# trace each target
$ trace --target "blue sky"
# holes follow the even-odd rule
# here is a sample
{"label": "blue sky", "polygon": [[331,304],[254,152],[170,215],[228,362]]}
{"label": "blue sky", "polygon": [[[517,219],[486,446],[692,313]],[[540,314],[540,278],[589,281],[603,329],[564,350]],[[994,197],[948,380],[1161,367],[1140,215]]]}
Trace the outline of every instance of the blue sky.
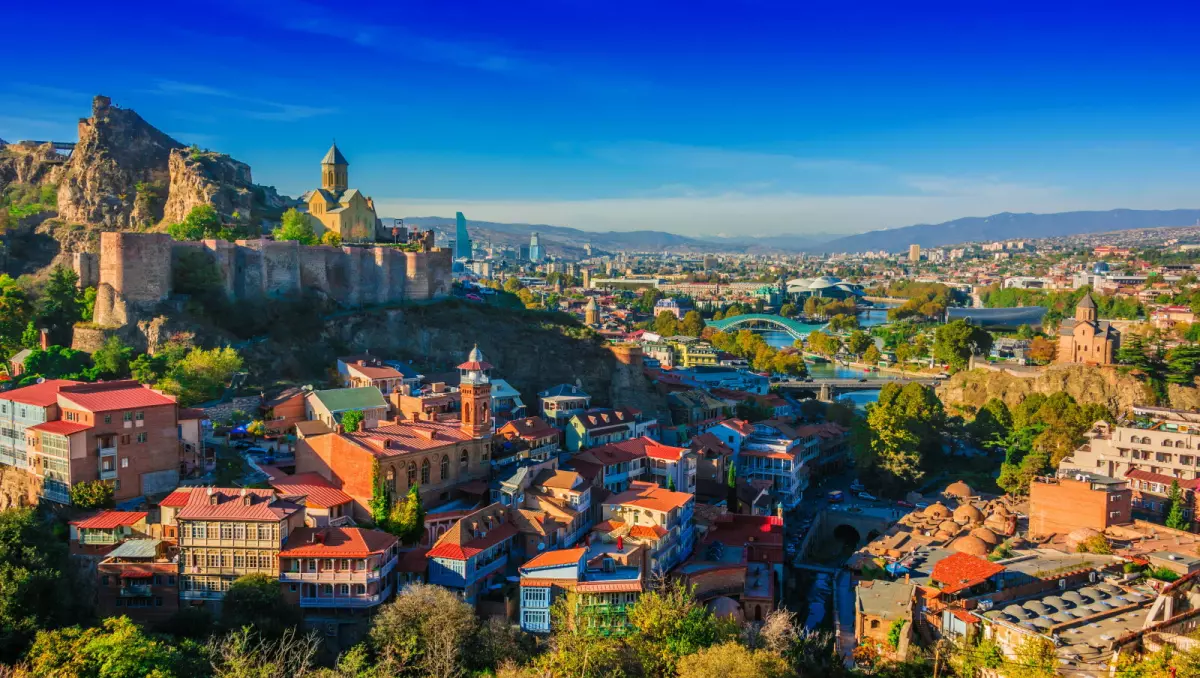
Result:
{"label": "blue sky", "polygon": [[23,56],[0,73],[0,138],[75,138],[74,120],[87,114],[91,95],[102,92],[180,140],[224,152],[251,165],[256,179],[295,196],[318,183],[320,158],[334,137],[350,161],[351,183],[375,198],[385,216],[451,215],[460,210],[473,219],[559,224],[594,230],[658,229],[691,234],[761,235],[852,232],[1007,211],[1200,207],[1200,107],[1193,13],[1184,3],[852,2],[549,0],[391,2],[376,5],[314,1],[252,1],[53,5],[22,2],[6,11],[6,25],[45,27],[5,33],[5,51]]}

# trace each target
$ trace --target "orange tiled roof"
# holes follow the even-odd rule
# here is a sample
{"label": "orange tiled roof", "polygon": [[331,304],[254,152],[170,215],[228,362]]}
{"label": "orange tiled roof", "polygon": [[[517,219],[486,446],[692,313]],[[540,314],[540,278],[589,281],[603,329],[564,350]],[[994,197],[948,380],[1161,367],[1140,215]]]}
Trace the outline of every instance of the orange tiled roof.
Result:
{"label": "orange tiled roof", "polygon": [[521,569],[532,569],[550,567],[556,567],[578,563],[585,556],[587,548],[570,548],[550,551],[539,554],[524,564]]}
{"label": "orange tiled roof", "polygon": [[958,552],[936,563],[931,573],[931,580],[940,584],[942,593],[953,593],[976,585],[1005,570],[1003,566],[969,554]]}
{"label": "orange tiled roof", "polygon": [[415,451],[424,451],[453,446],[472,439],[472,435],[460,429],[460,422],[456,420],[409,422],[385,425],[351,434],[342,434],[344,438],[364,446],[379,456],[386,457],[395,456]]}
{"label": "orange tiled roof", "polygon": [[373,554],[383,553],[397,543],[396,537],[380,530],[372,530],[354,527],[336,527],[314,528],[295,528],[288,537],[288,545],[280,551],[280,557],[349,557],[363,558]]}
{"label": "orange tiled roof", "polygon": [[159,507],[171,507],[180,508],[184,506],[188,503],[190,495],[190,490],[177,489],[173,491],[159,503]]}
{"label": "orange tiled roof", "polygon": [[606,505],[630,505],[646,509],[667,512],[677,508],[681,508],[694,498],[693,494],[673,491],[660,487],[655,484],[635,481],[630,486],[628,490],[617,495],[610,497],[603,502]]}
{"label": "orange tiled roof", "polygon": [[649,539],[660,539],[667,534],[667,530],[661,526],[635,525],[630,528],[629,532],[629,536],[634,538]]}
{"label": "orange tiled roof", "polygon": [[123,526],[131,526],[146,518],[148,514],[144,512],[134,512],[107,510],[86,518],[70,522],[78,528],[87,529],[113,529]]}
{"label": "orange tiled roof", "polygon": [[352,498],[342,490],[335,488],[323,477],[316,473],[307,473],[291,476],[285,476],[269,481],[270,486],[283,495],[306,496],[306,506],[316,508],[328,508],[350,502]]}

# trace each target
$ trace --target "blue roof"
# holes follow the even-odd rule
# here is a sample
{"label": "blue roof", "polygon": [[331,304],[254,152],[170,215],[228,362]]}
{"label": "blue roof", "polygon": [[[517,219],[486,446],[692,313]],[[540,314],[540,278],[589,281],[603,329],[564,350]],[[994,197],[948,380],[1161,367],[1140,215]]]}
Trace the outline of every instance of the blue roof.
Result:
{"label": "blue roof", "polygon": [[946,312],[946,322],[960,319],[964,319],[974,325],[987,329],[1002,329],[1006,328],[1015,329],[1023,325],[1028,325],[1035,328],[1041,326],[1048,309],[1040,306],[1004,308],[971,308],[949,307]]}

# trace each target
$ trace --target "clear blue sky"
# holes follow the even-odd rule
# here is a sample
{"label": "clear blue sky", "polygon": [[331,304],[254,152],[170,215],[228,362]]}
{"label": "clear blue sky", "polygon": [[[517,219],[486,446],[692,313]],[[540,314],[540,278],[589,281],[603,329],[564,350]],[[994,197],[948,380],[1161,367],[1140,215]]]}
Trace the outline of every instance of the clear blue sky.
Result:
{"label": "clear blue sky", "polygon": [[0,138],[74,138],[74,120],[87,114],[91,94],[103,93],[183,141],[218,150],[251,164],[256,179],[295,196],[319,182],[318,161],[334,137],[350,161],[351,183],[376,198],[385,216],[452,215],[459,209],[473,219],[551,223],[589,229],[650,228],[697,234],[843,233],[1005,211],[1200,207],[1200,95],[1195,13],[1183,4],[1062,2],[850,2],[546,0],[392,2],[357,6],[350,2],[230,1],[221,3],[18,3],[5,10],[5,69],[0,75]]}

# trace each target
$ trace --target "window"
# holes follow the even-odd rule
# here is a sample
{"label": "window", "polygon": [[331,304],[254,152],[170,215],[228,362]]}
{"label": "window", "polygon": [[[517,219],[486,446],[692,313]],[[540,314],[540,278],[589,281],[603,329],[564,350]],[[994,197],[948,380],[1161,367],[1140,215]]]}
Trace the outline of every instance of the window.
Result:
{"label": "window", "polygon": [[136,414],[136,420],[141,421],[145,420],[144,419],[144,411],[137,411]]}
{"label": "window", "polygon": [[440,480],[445,481],[449,479],[450,471],[449,473],[450,463],[447,455],[443,455],[440,466]]}
{"label": "window", "polygon": [[463,475],[467,472],[469,465],[469,456],[467,450],[461,450],[460,459],[460,471]]}
{"label": "window", "polygon": [[298,587],[297,584],[290,584],[289,587],[289,591],[294,593],[297,592]]}
{"label": "window", "polygon": [[397,492],[396,481],[396,476],[394,468],[389,467],[386,474],[386,482],[385,487],[393,494]]}
{"label": "window", "polygon": [[104,423],[107,424],[111,424],[112,422],[112,418],[110,414],[106,414],[105,416],[104,414]]}
{"label": "window", "polygon": [[128,422],[132,421],[133,416],[133,412],[125,412],[124,411],[123,416],[124,421]]}
{"label": "window", "polygon": [[121,461],[121,468],[128,468],[128,458],[122,458]]}
{"label": "window", "polygon": [[348,596],[350,593],[350,588],[348,584],[339,584],[338,589],[338,595]]}
{"label": "window", "polygon": [[430,463],[428,459],[424,459],[422,463],[421,470],[421,484],[429,484],[430,480]]}
{"label": "window", "polygon": [[137,436],[137,441],[139,444],[147,442],[147,433],[138,433]]}
{"label": "window", "polygon": [[230,524],[221,524],[220,529],[220,539],[233,539],[233,526]]}
{"label": "window", "polygon": [[416,483],[417,475],[417,468],[415,462],[410,462],[407,468],[407,482],[409,486],[411,486]]}

